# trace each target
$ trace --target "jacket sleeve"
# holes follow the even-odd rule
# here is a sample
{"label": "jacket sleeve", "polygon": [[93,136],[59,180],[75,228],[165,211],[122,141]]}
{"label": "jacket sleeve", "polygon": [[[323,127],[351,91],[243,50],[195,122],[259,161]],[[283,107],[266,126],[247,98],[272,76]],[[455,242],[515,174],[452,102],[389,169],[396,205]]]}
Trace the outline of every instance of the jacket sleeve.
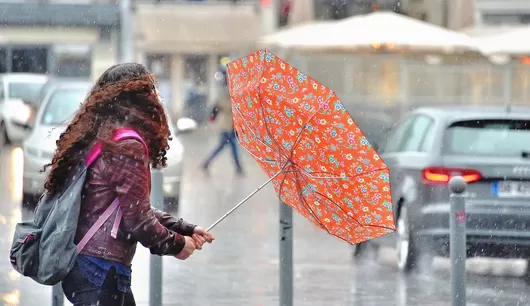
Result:
{"label": "jacket sleeve", "polygon": [[170,230],[175,232],[181,235],[188,236],[192,236],[194,232],[196,225],[188,223],[181,218],[177,218],[167,213],[152,207],[151,209],[160,223],[165,227]]}
{"label": "jacket sleeve", "polygon": [[106,168],[105,174],[111,186],[116,192],[120,201],[120,206],[123,214],[122,221],[122,226],[131,237],[139,242],[144,246],[150,249],[152,254],[161,255],[176,255],[181,252],[185,244],[185,240],[183,236],[165,227],[160,223],[152,209],[149,198],[150,182],[150,171],[147,156],[143,145],[139,142],[135,140],[123,140],[118,143],[119,150],[129,153],[136,158],[111,152],[108,157],[108,162]]}

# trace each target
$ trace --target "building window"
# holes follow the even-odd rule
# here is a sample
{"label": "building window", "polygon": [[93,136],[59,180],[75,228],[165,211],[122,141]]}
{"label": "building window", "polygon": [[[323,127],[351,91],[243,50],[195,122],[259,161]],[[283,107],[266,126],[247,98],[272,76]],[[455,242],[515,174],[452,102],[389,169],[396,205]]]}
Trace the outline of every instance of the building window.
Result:
{"label": "building window", "polygon": [[[0,73],[4,73],[8,72],[7,67],[7,60],[8,62],[7,55],[7,50],[5,47],[1,47],[3,48],[0,48]],[[2,88],[0,87],[0,89],[4,89]]]}
{"label": "building window", "polygon": [[81,77],[79,78],[89,77],[91,73],[91,47],[88,45],[55,45],[53,48],[53,74],[60,77],[69,77],[74,78]]}
{"label": "building window", "polygon": [[11,68],[11,72],[20,73],[39,73],[39,74],[48,72],[48,48],[43,46],[44,47],[13,47],[11,50],[11,62],[12,66]]}
{"label": "building window", "polygon": [[167,54],[148,54],[146,57],[146,64],[149,71],[154,74],[156,78],[161,79],[170,79],[170,62],[171,57]]}

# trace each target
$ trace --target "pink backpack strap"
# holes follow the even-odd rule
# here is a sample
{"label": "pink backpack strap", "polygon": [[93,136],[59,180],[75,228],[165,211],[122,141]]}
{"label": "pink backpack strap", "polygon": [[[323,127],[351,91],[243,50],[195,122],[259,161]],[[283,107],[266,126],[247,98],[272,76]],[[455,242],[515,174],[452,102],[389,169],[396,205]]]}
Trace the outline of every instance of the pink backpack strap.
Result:
{"label": "pink backpack strap", "polygon": [[119,128],[115,133],[113,137],[114,142],[115,141],[119,141],[127,139],[134,139],[138,141],[143,145],[147,155],[147,157],[149,153],[147,145],[143,139],[135,130],[127,128]]}
{"label": "pink backpack strap", "polygon": [[[110,217],[117,209],[117,211],[111,232],[111,236],[116,239],[122,216],[122,211],[119,205],[119,200],[117,197],[92,226],[81,240],[76,247],[79,254],[82,250],[99,229]],[[142,143],[148,156],[148,147],[143,139],[135,130],[127,128],[120,128],[115,133],[113,137],[113,141],[119,141],[127,139],[135,139]],[[90,151],[85,161],[86,167],[89,167],[101,154],[102,148],[102,144],[98,142]]]}
{"label": "pink backpack strap", "polygon": [[[113,140],[118,141],[129,139],[134,139],[140,142],[144,146],[147,155],[149,154],[148,147],[143,139],[135,130],[127,128],[120,128],[114,133]],[[102,147],[102,143],[97,143],[89,152],[85,161],[86,168],[87,167],[91,166],[96,159],[101,155]]]}
{"label": "pink backpack strap", "polygon": [[[81,240],[76,247],[79,254],[89,241],[99,229],[110,217],[117,208],[120,212],[119,207],[119,201],[117,197],[111,204],[97,220],[92,226]],[[120,215],[120,221],[121,219],[121,213]],[[118,225],[119,228],[119,222]]]}

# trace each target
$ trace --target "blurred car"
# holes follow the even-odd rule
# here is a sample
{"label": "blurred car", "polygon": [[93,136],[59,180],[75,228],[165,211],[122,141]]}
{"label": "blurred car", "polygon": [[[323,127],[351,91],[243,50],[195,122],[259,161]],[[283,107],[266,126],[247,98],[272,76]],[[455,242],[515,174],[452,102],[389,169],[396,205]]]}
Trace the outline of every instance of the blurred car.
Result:
{"label": "blurred car", "polygon": [[[57,81],[44,97],[32,125],[30,134],[23,142],[24,161],[23,180],[23,206],[30,208],[34,207],[38,198],[42,194],[44,182],[47,173],[41,173],[43,166],[51,161],[56,146],[56,142],[83,100],[85,99],[90,89],[91,84],[87,82],[61,82]],[[182,174],[183,147],[178,138],[174,137],[169,143],[170,149],[167,153],[167,167],[163,169],[164,179],[164,184],[163,188],[166,208],[175,208],[178,204]],[[169,122],[172,135],[176,135],[176,131],[171,122]]]}
{"label": "blurred car", "polygon": [[373,147],[377,150],[379,150],[379,144],[384,143],[387,137],[389,132],[394,126],[394,124],[391,117],[382,112],[375,112],[354,110],[352,104],[347,106],[348,111],[352,118],[361,130],[368,140]]}
{"label": "blurred car", "polygon": [[39,93],[42,87],[47,82],[48,76],[37,74],[14,73],[12,74],[4,74],[0,75],[0,147],[9,142],[18,142],[23,140],[29,132],[29,128],[28,123],[36,113],[36,107],[31,103]]}
{"label": "blurred car", "polygon": [[449,256],[449,215],[450,207],[448,182],[452,177],[460,175],[468,182],[466,207],[468,256],[479,256],[530,259],[530,108],[520,108],[454,106],[434,108],[421,108],[412,112],[397,126],[393,129],[387,142],[379,152],[389,167],[393,201],[398,232],[355,246],[354,255],[361,254],[371,246],[396,245],[399,269],[408,272],[425,264],[430,267],[429,260],[434,256]]}
{"label": "blurred car", "polygon": [[74,83],[89,82],[85,80],[76,79],[72,78],[60,78],[52,76],[49,76],[46,82],[41,88],[38,94],[35,98],[30,101],[27,102],[31,103],[37,110],[40,105],[49,92],[53,90],[54,88],[62,83],[68,82],[69,83]]}

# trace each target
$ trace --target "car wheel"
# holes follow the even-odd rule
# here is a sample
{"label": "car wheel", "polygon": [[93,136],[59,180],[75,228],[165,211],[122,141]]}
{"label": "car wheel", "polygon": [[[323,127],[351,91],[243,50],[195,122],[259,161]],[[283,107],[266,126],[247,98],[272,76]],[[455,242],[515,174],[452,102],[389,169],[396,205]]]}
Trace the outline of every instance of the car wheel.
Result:
{"label": "car wheel", "polygon": [[431,256],[425,252],[420,252],[420,246],[411,231],[410,224],[408,220],[409,217],[406,206],[401,207],[400,213],[397,219],[397,231],[396,246],[397,262],[399,270],[408,273],[418,269],[421,263],[421,268],[429,268]]}
{"label": "car wheel", "polygon": [[366,246],[365,243],[358,243],[360,244],[356,244],[352,245],[352,254],[354,258],[363,255],[363,252],[364,254],[366,250]]}
{"label": "car wheel", "polygon": [[368,242],[365,242],[361,243],[352,245],[352,257],[355,259],[371,257],[371,255],[376,256],[378,252],[379,248],[378,246],[373,244],[373,243]]}

